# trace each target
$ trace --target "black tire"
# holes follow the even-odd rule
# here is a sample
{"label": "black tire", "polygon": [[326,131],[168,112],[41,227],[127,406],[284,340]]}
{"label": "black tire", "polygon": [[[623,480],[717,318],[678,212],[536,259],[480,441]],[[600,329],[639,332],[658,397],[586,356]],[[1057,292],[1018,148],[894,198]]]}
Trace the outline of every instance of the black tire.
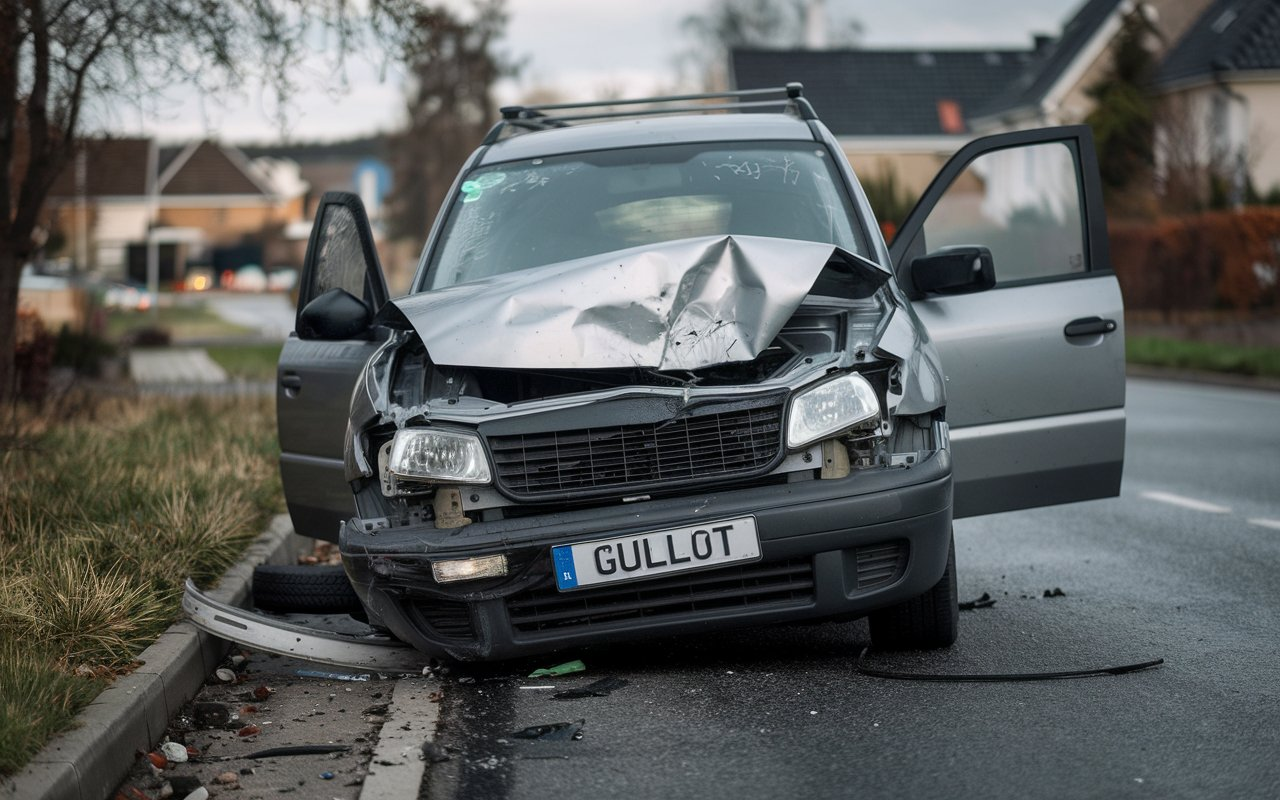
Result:
{"label": "black tire", "polygon": [[325,565],[299,566],[262,565],[255,568],[252,587],[254,603],[257,608],[270,611],[290,613],[345,614],[363,613],[363,608],[342,567]]}
{"label": "black tire", "polygon": [[939,582],[923,594],[869,615],[870,633],[873,647],[882,650],[937,649],[951,646],[957,637],[959,619],[954,543],[952,537],[946,569]]}

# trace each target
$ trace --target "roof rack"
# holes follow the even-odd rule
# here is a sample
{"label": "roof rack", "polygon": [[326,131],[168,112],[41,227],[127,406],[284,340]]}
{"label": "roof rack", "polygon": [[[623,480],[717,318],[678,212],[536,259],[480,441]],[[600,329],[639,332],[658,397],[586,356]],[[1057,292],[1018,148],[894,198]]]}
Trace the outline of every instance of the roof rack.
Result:
{"label": "roof rack", "polygon": [[[502,120],[491,129],[484,141],[486,145],[495,143],[506,135],[568,126],[572,123],[588,121],[630,117],[772,108],[794,114],[805,121],[818,119],[813,107],[803,95],[802,83],[792,82],[780,87],[616,100],[501,107]],[[647,106],[635,109],[609,110],[620,106]],[[728,101],[716,103],[705,102],[712,100]],[[776,96],[766,99],[751,99],[769,96]]]}

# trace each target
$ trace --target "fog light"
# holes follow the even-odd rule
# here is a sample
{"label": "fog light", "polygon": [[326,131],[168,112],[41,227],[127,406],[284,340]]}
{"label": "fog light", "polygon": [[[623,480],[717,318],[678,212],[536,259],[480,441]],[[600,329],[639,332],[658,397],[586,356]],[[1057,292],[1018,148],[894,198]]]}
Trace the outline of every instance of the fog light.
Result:
{"label": "fog light", "polygon": [[508,573],[507,556],[501,554],[475,558],[432,562],[433,576],[438,583],[446,583],[483,578],[504,576]]}

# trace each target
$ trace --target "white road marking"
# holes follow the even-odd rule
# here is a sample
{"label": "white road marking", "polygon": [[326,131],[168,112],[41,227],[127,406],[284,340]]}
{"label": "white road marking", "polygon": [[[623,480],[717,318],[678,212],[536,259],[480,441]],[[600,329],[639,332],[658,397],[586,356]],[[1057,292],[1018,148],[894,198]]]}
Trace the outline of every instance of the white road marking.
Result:
{"label": "white road marking", "polygon": [[361,800],[415,800],[419,795],[426,764],[422,750],[424,744],[434,739],[439,711],[439,703],[431,701],[429,694],[439,691],[439,683],[431,679],[417,678],[405,678],[397,681],[393,689],[389,713],[384,723],[359,796]]}
{"label": "white road marking", "polygon": [[1260,518],[1247,519],[1249,524],[1276,530],[1280,530],[1280,520]]}
{"label": "white road marking", "polygon": [[1148,491],[1140,493],[1143,498],[1203,512],[1219,514],[1227,514],[1231,512],[1230,508],[1163,491]]}

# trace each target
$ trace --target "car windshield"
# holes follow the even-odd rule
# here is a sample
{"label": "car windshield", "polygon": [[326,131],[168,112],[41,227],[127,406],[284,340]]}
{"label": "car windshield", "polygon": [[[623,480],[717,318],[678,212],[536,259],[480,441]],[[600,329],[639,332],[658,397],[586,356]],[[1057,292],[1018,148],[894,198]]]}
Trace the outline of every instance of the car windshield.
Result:
{"label": "car windshield", "polygon": [[825,149],[818,144],[780,143],[723,143],[646,147],[548,157],[486,166],[468,173],[450,209],[441,242],[435,249],[424,288],[435,289],[510,272],[628,248],[693,237],[737,234],[827,242],[866,255],[866,250],[854,225],[847,195]]}

